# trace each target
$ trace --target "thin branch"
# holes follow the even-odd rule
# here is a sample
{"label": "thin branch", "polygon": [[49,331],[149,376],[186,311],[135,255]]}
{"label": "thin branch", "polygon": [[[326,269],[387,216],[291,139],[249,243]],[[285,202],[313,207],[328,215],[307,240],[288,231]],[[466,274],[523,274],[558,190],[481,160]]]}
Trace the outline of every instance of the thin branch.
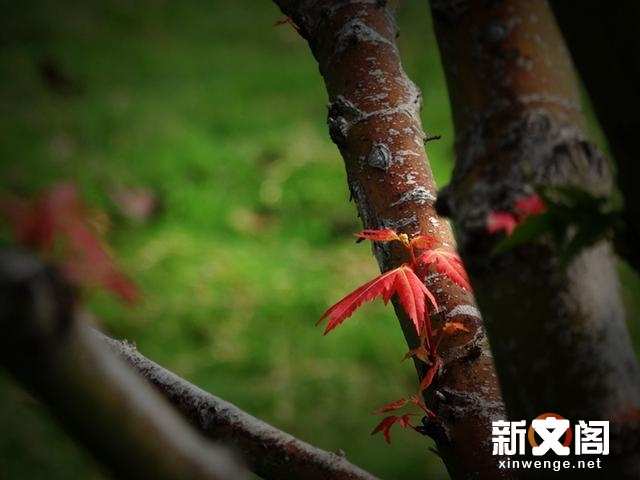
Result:
{"label": "thin branch", "polygon": [[87,327],[75,321],[73,296],[65,283],[52,271],[27,254],[3,251],[0,255],[0,363],[25,387],[39,398],[59,420],[68,432],[117,478],[136,480],[160,479],[233,480],[247,478],[246,472],[226,450],[211,444],[186,423],[159,395],[101,342],[88,332]]}
{"label": "thin branch", "polygon": [[272,479],[345,480],[375,480],[374,476],[348,462],[343,456],[314,447],[250,415],[228,402],[208,393],[141,355],[131,343],[112,339],[93,329],[93,336],[106,344],[145,378],[202,432],[210,438],[233,446],[242,454],[252,471],[264,478]]}
{"label": "thin branch", "polygon": [[[88,314],[74,312],[72,298],[67,288],[51,270],[45,269],[35,258],[22,254],[2,252],[0,258],[0,335],[3,343],[0,361],[19,381],[41,398],[76,438],[120,478],[145,479],[199,479],[241,480],[243,474],[226,452],[211,446],[193,431],[158,394],[165,398],[205,436],[234,448],[255,473],[265,479],[354,480],[376,480],[374,476],[348,462],[344,456],[321,450],[271,426],[225,401],[206,392],[143,356],[128,342],[111,339],[77,318]],[[155,388],[151,387],[127,366],[132,367]]]}
{"label": "thin branch", "polygon": [[[420,120],[421,94],[403,70],[396,41],[397,31],[393,12],[384,1],[368,0],[276,0],[284,14],[290,17],[308,43],[318,63],[329,97],[328,123],[330,136],[339,148],[345,163],[350,190],[365,228],[392,228],[412,236],[419,233],[432,235],[443,246],[453,247],[455,243],[448,223],[435,213],[436,184],[428,164],[424,143],[425,137]],[[505,418],[499,387],[479,313],[471,293],[457,286],[441,275],[429,275],[425,281],[431,291],[435,293],[442,312],[431,317],[437,329],[445,320],[463,323],[469,330],[442,341],[440,348],[445,365],[424,399],[438,417],[427,422],[425,431],[436,440],[438,450],[453,478],[501,478],[505,476],[491,450],[491,420]],[[381,270],[386,271],[406,261],[404,249],[378,246],[374,250]],[[395,308],[410,349],[419,344],[412,325],[401,308]],[[423,376],[425,365],[417,361],[418,374]]]}

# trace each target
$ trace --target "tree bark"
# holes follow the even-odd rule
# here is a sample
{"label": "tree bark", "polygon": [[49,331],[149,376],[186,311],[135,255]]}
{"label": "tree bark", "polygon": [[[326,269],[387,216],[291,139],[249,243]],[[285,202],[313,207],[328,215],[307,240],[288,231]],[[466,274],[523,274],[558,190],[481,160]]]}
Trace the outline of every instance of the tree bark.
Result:
{"label": "tree bark", "polygon": [[[283,12],[290,17],[308,43],[318,63],[329,97],[328,121],[330,136],[339,148],[345,163],[350,190],[365,228],[392,228],[412,236],[420,233],[434,236],[441,244],[453,247],[454,242],[448,223],[437,216],[434,209],[436,186],[428,165],[424,144],[425,136],[420,122],[421,94],[403,71],[395,39],[398,33],[392,11],[382,1],[368,0],[335,1],[275,0]],[[426,423],[426,429],[433,438],[452,478],[504,478],[507,473],[498,469],[490,441],[492,420],[505,417],[493,364],[479,314],[472,295],[439,275],[429,275],[425,284],[435,293],[442,311],[432,319],[437,327],[444,320],[455,320],[466,325],[470,331],[445,339],[440,349],[445,364],[426,398],[427,405],[436,412],[437,418]],[[402,250],[376,245],[374,251],[381,270],[386,271],[407,261]],[[409,347],[414,348],[418,342],[412,324],[397,305],[396,310]],[[425,366],[417,361],[418,374],[422,375]]]}
{"label": "tree bark", "polygon": [[[131,343],[110,339],[77,317],[89,315],[75,311],[71,292],[53,270],[46,268],[31,256],[10,252],[0,252],[0,336],[3,342],[0,361],[21,383],[42,399],[74,437],[79,441],[118,478],[136,479],[239,480],[247,476],[227,451],[214,447],[201,437],[160,398],[160,394],[203,434],[238,451],[254,473],[265,479],[352,480],[377,480],[374,476],[347,461],[344,457],[312,446],[255,418],[229,403],[204,391],[141,355]],[[155,388],[151,388],[137,374],[148,381]]]}
{"label": "tree bark", "polygon": [[28,255],[4,251],[0,256],[0,363],[23,385],[43,401],[73,437],[89,450],[92,455],[117,478],[137,480],[159,479],[216,480],[235,480],[247,478],[247,473],[226,450],[216,447],[200,436],[155,392],[101,342],[91,336],[83,325],[74,321],[74,302],[68,287],[51,271]]}
{"label": "tree bark", "polygon": [[562,268],[551,244],[540,240],[495,257],[491,254],[497,238],[486,233],[486,218],[490,211],[512,209],[516,199],[531,193],[536,185],[573,184],[604,195],[612,188],[608,162],[584,134],[585,120],[579,104],[579,88],[567,50],[545,0],[466,1],[433,0],[431,6],[454,115],[456,135],[456,165],[451,185],[441,192],[437,207],[455,220],[458,243],[468,268],[486,324],[509,418],[530,420],[545,412],[555,412],[571,420],[611,420],[613,454],[604,460],[606,471],[618,478],[638,478],[640,465],[638,414],[640,403],[640,375],[624,321],[614,261],[607,242],[585,250],[567,269]]}
{"label": "tree bark", "polygon": [[252,416],[226,401],[206,392],[169,371],[140,354],[133,345],[127,342],[114,340],[93,329],[92,335],[109,345],[110,349],[123,359],[146,379],[186,417],[194,426],[208,437],[233,447],[242,454],[243,459],[254,473],[265,479],[292,480],[298,479],[313,480],[375,480],[374,476],[351,464],[343,456],[314,447]]}
{"label": "tree bark", "polygon": [[640,3],[635,0],[620,0],[613,2],[598,0],[582,0],[578,9],[572,2],[554,0],[552,5],[575,62],[587,89],[617,165],[617,182],[624,198],[624,210],[625,230],[623,236],[615,240],[616,250],[640,274],[640,189],[636,186],[640,176],[640,164],[637,160],[639,150],[636,137],[640,128],[640,37],[637,33],[637,25],[640,18]]}

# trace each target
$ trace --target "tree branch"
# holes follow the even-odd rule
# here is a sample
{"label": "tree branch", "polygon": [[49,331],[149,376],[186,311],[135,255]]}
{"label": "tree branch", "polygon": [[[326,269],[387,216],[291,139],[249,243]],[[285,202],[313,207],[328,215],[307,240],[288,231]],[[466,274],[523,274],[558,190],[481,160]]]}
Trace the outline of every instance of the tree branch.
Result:
{"label": "tree branch", "polygon": [[349,463],[344,457],[312,446],[252,416],[226,401],[206,392],[169,371],[140,354],[133,345],[125,341],[114,340],[93,329],[92,335],[108,346],[144,377],[184,415],[194,425],[209,438],[223,442],[234,447],[242,454],[252,471],[263,478],[283,479],[334,480],[375,480],[374,476]]}
{"label": "tree branch", "polygon": [[[162,395],[203,434],[242,453],[244,460],[255,473],[265,479],[352,480],[376,480],[374,476],[351,464],[342,456],[316,448],[246,413],[235,406],[202,390],[143,356],[128,342],[111,339],[78,319],[79,314],[74,310],[72,298],[67,286],[50,270],[28,255],[8,252],[0,252],[0,337],[3,343],[0,361],[19,381],[43,400],[69,431],[119,478],[144,479],[199,479],[241,480],[243,474],[226,452],[211,446],[197,435],[157,394]],[[153,389],[131,372],[129,365],[150,383]]]}
{"label": "tree branch", "polygon": [[640,3],[634,0],[626,1],[581,0],[579,8],[571,2],[555,0],[551,3],[588,92],[605,133],[618,168],[617,179],[624,198],[625,208],[624,216],[626,227],[624,234],[615,241],[616,250],[640,275],[640,189],[636,186],[640,176],[640,164],[638,157],[637,133],[640,128],[640,37],[637,33],[637,23],[640,16]]}
{"label": "tree branch", "polygon": [[[384,1],[370,0],[275,0],[283,12],[291,18],[309,45],[319,65],[329,97],[328,125],[330,134],[344,158],[350,190],[365,228],[393,228],[411,236],[419,233],[433,235],[441,245],[453,246],[454,242],[448,223],[437,216],[434,207],[436,185],[428,165],[424,144],[425,136],[420,122],[421,94],[402,69],[396,40],[397,32],[393,14]],[[442,312],[433,319],[436,327],[444,321],[452,320],[465,324],[470,331],[447,338],[441,345],[440,352],[444,358],[444,367],[425,400],[438,416],[425,424],[453,478],[501,478],[509,474],[497,468],[497,459],[491,454],[491,420],[505,417],[499,388],[481,319],[472,295],[440,275],[429,275],[425,281],[429,289],[435,293]],[[403,249],[376,245],[374,251],[381,269],[385,271],[407,261]],[[413,349],[418,343],[414,329],[401,308],[395,307],[408,344]],[[424,364],[417,362],[419,375],[424,373]]]}
{"label": "tree branch", "polygon": [[541,185],[577,185],[596,194],[607,194],[612,186],[607,161],[584,135],[585,120],[580,108],[579,87],[566,48],[545,0],[506,0],[501,2],[433,0],[431,7],[452,103],[456,133],[456,165],[451,186],[441,193],[438,203],[456,222],[459,245],[466,261],[486,323],[510,419],[529,420],[545,412],[554,411],[573,421],[594,419],[611,421],[613,456],[606,459],[606,472],[618,478],[638,478],[640,465],[639,431],[637,421],[640,404],[640,373],[625,325],[614,262],[608,244],[602,243],[586,250],[564,269],[551,243],[539,240],[498,256],[491,255],[497,239],[486,232],[486,218],[490,211],[512,209],[516,200]]}
{"label": "tree branch", "polygon": [[70,434],[84,446],[117,478],[137,480],[159,479],[232,480],[247,478],[245,472],[227,451],[214,446],[200,436],[155,392],[80,323],[75,322],[73,297],[69,289],[52,270],[45,268],[31,256],[14,252],[1,252],[0,260],[0,363],[24,386],[42,400]]}

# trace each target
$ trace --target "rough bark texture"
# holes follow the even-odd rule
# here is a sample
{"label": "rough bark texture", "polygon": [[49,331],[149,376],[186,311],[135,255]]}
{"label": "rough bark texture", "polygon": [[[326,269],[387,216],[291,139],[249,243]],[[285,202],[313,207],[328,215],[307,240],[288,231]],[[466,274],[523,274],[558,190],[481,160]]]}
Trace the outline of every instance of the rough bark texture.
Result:
{"label": "rough bark texture", "polygon": [[89,450],[116,478],[142,480],[154,479],[235,480],[247,478],[247,473],[227,451],[212,445],[187,424],[165,401],[106,346],[90,335],[85,325],[74,322],[74,307],[71,293],[55,274],[28,255],[3,252],[0,256],[0,362],[19,382],[41,399],[73,437]]}
{"label": "rough bark texture", "polygon": [[552,5],[584,83],[588,91],[600,122],[605,132],[618,169],[617,180],[625,201],[625,234],[616,241],[616,249],[640,274],[640,189],[637,184],[640,179],[640,164],[638,156],[637,134],[640,130],[640,39],[637,28],[640,17],[640,3],[636,0],[619,0],[614,2],[602,0],[582,0],[578,9],[571,1],[555,0]]}
{"label": "rough bark texture", "polygon": [[451,185],[440,194],[438,209],[454,218],[460,249],[467,264],[488,331],[509,418],[530,420],[547,411],[555,412],[572,420],[607,419],[612,421],[612,455],[603,461],[608,472],[620,478],[639,478],[640,452],[637,422],[640,399],[640,378],[637,363],[626,331],[614,263],[608,244],[602,243],[583,252],[566,270],[560,267],[552,247],[542,240],[499,256],[490,255],[496,238],[485,234],[486,216],[492,210],[510,210],[517,198],[532,192],[532,185],[576,184],[598,193],[607,193],[611,186],[608,163],[583,134],[584,119],[579,104],[579,90],[570,59],[547,3],[543,0],[465,1],[432,1],[432,11],[453,107],[456,136],[456,167]]}
{"label": "rough bark texture", "polygon": [[343,456],[316,448],[250,415],[231,404],[202,390],[143,356],[128,342],[114,340],[93,329],[93,336],[103,342],[107,343],[109,347],[144,377],[194,425],[209,438],[233,447],[240,452],[253,472],[265,479],[346,480],[375,480],[374,476],[349,463]]}
{"label": "rough bark texture", "polygon": [[[427,162],[420,116],[421,94],[403,71],[395,39],[398,34],[393,15],[384,2],[363,0],[339,1],[297,1],[275,0],[285,14],[291,17],[308,43],[319,65],[329,97],[328,125],[331,137],[339,148],[345,162],[350,190],[365,228],[393,228],[411,236],[419,233],[433,235],[442,244],[453,247],[454,243],[448,223],[437,216],[434,209],[436,186]],[[498,470],[496,458],[491,455],[491,421],[505,416],[491,356],[473,296],[440,275],[430,275],[425,282],[435,294],[442,311],[431,317],[436,326],[444,320],[454,320],[465,324],[470,330],[444,341],[440,349],[445,364],[425,400],[437,415],[437,419],[426,423],[428,433],[433,437],[448,469],[453,478],[503,478],[507,473]],[[408,260],[401,249],[376,247],[374,251],[383,272]],[[417,343],[413,327],[400,308],[396,308],[408,345],[413,348]],[[417,363],[418,373],[424,372],[424,365]]]}

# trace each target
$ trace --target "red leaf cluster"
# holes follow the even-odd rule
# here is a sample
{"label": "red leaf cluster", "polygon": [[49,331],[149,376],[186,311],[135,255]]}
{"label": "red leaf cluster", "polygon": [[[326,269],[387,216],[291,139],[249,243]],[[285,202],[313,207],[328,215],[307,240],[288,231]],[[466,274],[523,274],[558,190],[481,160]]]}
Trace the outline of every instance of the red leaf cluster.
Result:
{"label": "red leaf cluster", "polygon": [[[467,328],[459,324],[451,325],[445,324],[434,338],[428,311],[428,302],[434,310],[438,308],[435,297],[424,284],[422,280],[430,270],[445,276],[455,284],[467,290],[471,289],[468,277],[460,257],[452,250],[437,245],[436,238],[425,235],[419,235],[411,239],[391,229],[363,230],[357,234],[358,242],[366,239],[376,242],[400,242],[407,251],[411,260],[397,268],[384,273],[356,289],[327,310],[318,322],[328,319],[325,334],[337,327],[353,314],[363,303],[381,297],[385,304],[395,295],[400,305],[411,320],[420,339],[420,345],[407,353],[404,358],[414,356],[429,365],[420,383],[418,394],[391,402],[374,412],[380,414],[396,410],[412,404],[418,407],[428,416],[436,416],[424,404],[421,395],[432,383],[442,366],[442,360],[436,351],[442,337]],[[414,428],[409,418],[417,414],[408,414],[387,416],[377,425],[372,434],[382,432],[386,441],[390,444],[390,429],[397,424],[404,428]]]}
{"label": "red leaf cluster", "polygon": [[545,212],[546,206],[538,194],[534,194],[518,199],[515,203],[514,208],[514,212],[502,211],[496,211],[490,212],[487,218],[487,229],[488,233],[492,234],[503,231],[509,236],[513,233],[514,229],[528,217],[532,215],[537,215]]}
{"label": "red leaf cluster", "polygon": [[390,444],[391,442],[390,430],[393,425],[398,424],[403,428],[415,428],[411,423],[411,416],[414,416],[414,414],[405,414],[400,416],[393,415],[383,418],[381,422],[375,427],[371,434],[373,435],[377,433],[382,432],[386,442]]}
{"label": "red leaf cluster", "polygon": [[59,183],[50,188],[31,201],[13,197],[0,200],[0,213],[4,214],[12,230],[16,243],[36,251],[50,258],[61,260],[61,270],[71,283],[86,286],[99,286],[130,303],[135,302],[139,297],[139,293],[135,285],[118,269],[96,229],[90,222],[88,213],[80,200],[75,186],[68,183]]}
{"label": "red leaf cluster", "polygon": [[380,296],[386,305],[393,295],[398,295],[399,300],[405,311],[413,323],[419,334],[425,329],[425,315],[427,308],[425,297],[432,303],[433,307],[438,308],[435,299],[431,293],[417,276],[409,265],[405,264],[395,269],[391,270],[368,282],[349,294],[325,312],[318,322],[322,322],[327,317],[328,323],[324,333],[327,333],[339,325],[366,301],[370,301]]}
{"label": "red leaf cluster", "polygon": [[[421,274],[432,267],[438,272],[446,276],[452,281],[463,288],[470,290],[469,280],[460,257],[454,252],[441,247],[432,248],[436,240],[429,236],[417,236],[409,241],[406,235],[398,233],[391,229],[381,229],[377,230],[365,230],[355,235],[361,240],[367,239],[372,241],[381,242],[399,241],[411,254],[411,262],[384,273],[356,289],[327,310],[318,322],[328,319],[325,334],[332,330],[353,314],[353,312],[364,303],[381,296],[385,305],[395,294],[406,313],[412,321],[418,335],[422,335],[426,331],[431,337],[426,298],[433,308],[438,309],[435,297],[426,287],[417,272]],[[416,258],[416,252],[421,250],[421,254]]]}
{"label": "red leaf cluster", "polygon": [[[410,417],[419,415],[416,413],[409,413],[407,414],[386,416],[373,430],[372,435],[377,433],[382,432],[387,443],[391,443],[390,429],[397,424],[404,428],[416,428],[411,424]],[[403,398],[389,403],[376,410],[373,414],[379,414],[386,413],[400,409],[408,405],[413,405],[418,407],[429,417],[435,417],[434,413],[426,407],[420,394],[415,394],[407,398]]]}

